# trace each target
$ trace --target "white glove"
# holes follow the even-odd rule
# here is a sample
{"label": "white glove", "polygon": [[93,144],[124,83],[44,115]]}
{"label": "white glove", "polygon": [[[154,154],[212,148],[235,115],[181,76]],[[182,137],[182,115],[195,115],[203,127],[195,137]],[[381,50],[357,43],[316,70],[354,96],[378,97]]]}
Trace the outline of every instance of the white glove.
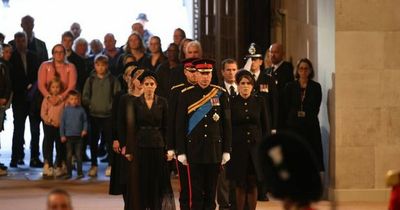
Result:
{"label": "white glove", "polygon": [[276,129],[272,129],[271,132],[272,136],[273,135],[277,133],[277,130]]}
{"label": "white glove", "polygon": [[230,154],[225,152],[224,154],[223,152],[222,159],[221,165],[225,165],[230,159]]}
{"label": "white glove", "polygon": [[175,154],[174,150],[168,150],[167,153],[167,159],[168,161],[172,160],[175,156]]}
{"label": "white glove", "polygon": [[185,154],[180,154],[182,155],[178,155],[177,160],[178,158],[178,161],[182,163],[184,165],[188,165],[187,158]]}

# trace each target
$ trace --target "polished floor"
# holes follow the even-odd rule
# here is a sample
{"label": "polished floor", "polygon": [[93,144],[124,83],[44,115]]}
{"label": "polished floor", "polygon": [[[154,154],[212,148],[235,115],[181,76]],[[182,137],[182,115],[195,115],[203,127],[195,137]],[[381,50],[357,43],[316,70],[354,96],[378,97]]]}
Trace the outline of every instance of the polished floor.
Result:
{"label": "polished floor", "polygon": [[[98,177],[94,178],[86,177],[80,180],[71,179],[69,180],[48,179],[44,180],[41,173],[41,169],[28,168],[29,159],[25,158],[25,165],[10,169],[7,176],[0,176],[0,210],[42,210],[46,209],[46,196],[49,191],[54,188],[61,188],[65,189],[71,193],[73,202],[74,210],[123,210],[123,201],[121,196],[114,196],[108,195],[109,178],[104,176],[106,166],[105,162],[100,164]],[[317,210],[331,210],[387,210],[387,202],[342,202],[338,203],[329,201],[322,201],[314,205]],[[1,146],[0,155],[0,162],[8,165],[11,153],[12,119],[10,111],[8,109],[8,119],[5,124],[5,131],[0,133]],[[275,200],[267,202],[258,202],[257,206],[257,210],[282,210],[280,201]],[[171,179],[175,194],[175,201],[178,205],[178,184],[177,179]],[[86,175],[90,165],[90,163],[84,163],[84,172]],[[25,149],[26,157],[29,157],[29,149]],[[28,129],[25,133],[26,139],[29,139]],[[25,145],[29,145],[28,141]]]}
{"label": "polished floor", "polygon": [[[41,169],[33,169],[26,166],[21,166],[15,169],[10,169],[8,175],[0,177],[0,210],[42,210],[46,208],[46,195],[52,188],[61,188],[65,189],[71,193],[73,201],[74,210],[123,210],[123,202],[121,196],[114,196],[108,195],[108,186],[109,178],[104,176],[105,164],[100,164],[98,177],[92,178],[86,177],[80,180],[71,179],[69,180],[49,179],[44,180],[41,175]],[[386,203],[380,202],[344,202],[336,204],[329,201],[322,201],[314,205],[316,209],[321,210],[339,209],[342,210],[382,210],[387,209]],[[257,207],[258,210],[277,210],[282,209],[280,201],[270,201],[268,202],[258,202]],[[175,194],[175,201],[178,205],[177,195],[178,187],[177,179],[173,178],[171,179]],[[85,162],[84,169],[86,175],[90,164]],[[0,158],[3,164],[7,158]]]}

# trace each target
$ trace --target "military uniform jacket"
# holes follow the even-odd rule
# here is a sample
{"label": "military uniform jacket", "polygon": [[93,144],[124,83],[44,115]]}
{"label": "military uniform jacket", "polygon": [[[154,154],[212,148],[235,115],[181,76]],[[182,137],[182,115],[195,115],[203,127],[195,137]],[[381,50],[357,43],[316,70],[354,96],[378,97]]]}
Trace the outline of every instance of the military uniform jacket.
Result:
{"label": "military uniform jacket", "polygon": [[[222,159],[222,152],[231,152],[232,127],[231,126],[231,114],[228,102],[228,97],[224,89],[218,86],[211,85],[203,89],[200,86],[196,85],[183,90],[179,98],[176,117],[176,143],[177,155],[186,154],[189,164],[194,163],[220,163]],[[198,124],[193,129],[189,135],[188,132],[189,120],[198,109],[188,114],[188,108],[215,89],[216,87],[221,94],[220,99],[210,99],[213,101],[211,109],[208,113],[204,114]]]}
{"label": "military uniform jacket", "polygon": [[264,97],[265,101],[265,104],[267,108],[267,115],[271,123],[271,129],[276,129],[278,124],[279,103],[278,90],[274,79],[270,75],[265,72],[267,72],[266,70],[262,70],[254,86],[254,91],[256,95]]}
{"label": "military uniform jacket", "polygon": [[186,83],[182,83],[178,85],[173,86],[170,90],[170,93],[168,99],[168,123],[166,139],[166,146],[167,150],[175,150],[176,140],[175,129],[176,131],[176,115],[178,103],[179,96],[184,88],[191,86],[192,85],[187,82]]}

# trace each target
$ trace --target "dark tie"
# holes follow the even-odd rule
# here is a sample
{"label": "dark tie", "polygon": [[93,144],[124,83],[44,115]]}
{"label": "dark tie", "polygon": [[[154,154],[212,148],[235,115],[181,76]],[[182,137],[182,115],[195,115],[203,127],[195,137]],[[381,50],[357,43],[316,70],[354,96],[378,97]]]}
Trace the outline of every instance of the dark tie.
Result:
{"label": "dark tie", "polygon": [[231,85],[230,88],[230,96],[235,97],[236,95],[235,89],[233,85]]}

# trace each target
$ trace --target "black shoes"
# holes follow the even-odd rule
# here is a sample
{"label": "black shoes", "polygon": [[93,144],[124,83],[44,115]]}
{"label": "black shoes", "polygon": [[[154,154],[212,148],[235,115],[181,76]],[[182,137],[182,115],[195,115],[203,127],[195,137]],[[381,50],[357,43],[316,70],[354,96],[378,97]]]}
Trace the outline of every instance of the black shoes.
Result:
{"label": "black shoes", "polygon": [[44,165],[42,161],[41,163],[41,160],[37,158],[33,159],[31,159],[30,163],[30,167],[37,168],[42,168]]}
{"label": "black shoes", "polygon": [[25,165],[24,160],[23,159],[19,159],[17,162],[18,165]]}
{"label": "black shoes", "polygon": [[17,160],[11,160],[9,165],[11,169],[12,168],[17,168]]}

